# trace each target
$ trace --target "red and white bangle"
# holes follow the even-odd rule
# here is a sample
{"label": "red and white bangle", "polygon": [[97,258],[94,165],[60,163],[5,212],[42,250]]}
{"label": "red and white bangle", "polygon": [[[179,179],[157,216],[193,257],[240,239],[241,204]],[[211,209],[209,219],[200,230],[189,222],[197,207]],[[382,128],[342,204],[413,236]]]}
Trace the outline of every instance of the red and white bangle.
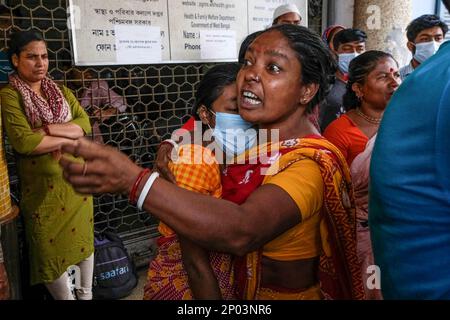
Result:
{"label": "red and white bangle", "polygon": [[136,202],[136,193],[139,185],[144,176],[149,172],[150,172],[150,169],[146,168],[147,169],[143,169],[138,176],[133,186],[129,195],[129,202],[133,204],[137,203]]}
{"label": "red and white bangle", "polygon": [[142,211],[144,202],[155,180],[159,177],[159,173],[157,172],[153,172],[147,180],[139,196],[139,198],[137,202],[137,208],[141,211]]}

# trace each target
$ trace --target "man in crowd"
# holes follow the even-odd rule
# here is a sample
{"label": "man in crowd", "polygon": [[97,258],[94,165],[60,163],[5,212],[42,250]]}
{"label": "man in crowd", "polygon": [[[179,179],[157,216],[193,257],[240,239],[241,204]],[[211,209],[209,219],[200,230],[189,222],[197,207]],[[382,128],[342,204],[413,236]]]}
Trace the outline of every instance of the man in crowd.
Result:
{"label": "man in crowd", "polygon": [[291,24],[300,25],[302,18],[299,10],[295,4],[286,4],[280,6],[275,9],[273,16],[273,21],[272,25],[283,24]]}
{"label": "man in crowd", "polygon": [[440,46],[443,42],[446,34],[448,31],[448,27],[437,15],[422,15],[411,22],[407,28],[407,35],[408,41],[407,46],[413,57],[410,63],[400,69],[400,75],[403,80],[424,62],[436,53]]}
{"label": "man in crowd", "polygon": [[322,131],[323,132],[328,125],[342,114],[346,112],[345,106],[343,104],[343,97],[346,91],[346,87],[348,76],[348,68],[351,61],[356,57],[366,51],[366,44],[367,36],[363,30],[348,28],[338,32],[334,37],[332,51],[337,56],[338,64],[338,69],[336,73],[336,80],[330,92],[324,101],[320,106],[319,124]]}

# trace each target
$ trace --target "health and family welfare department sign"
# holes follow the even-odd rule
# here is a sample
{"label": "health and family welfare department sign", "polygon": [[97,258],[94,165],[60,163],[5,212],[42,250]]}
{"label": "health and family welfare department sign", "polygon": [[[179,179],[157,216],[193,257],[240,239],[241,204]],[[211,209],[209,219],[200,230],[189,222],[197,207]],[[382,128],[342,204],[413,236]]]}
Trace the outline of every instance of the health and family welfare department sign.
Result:
{"label": "health and family welfare department sign", "polygon": [[271,25],[273,12],[280,4],[295,3],[302,14],[302,23],[307,25],[307,0],[202,0],[198,1],[188,0],[108,0],[102,1],[80,0],[69,0],[69,24],[74,62],[78,66],[101,65],[215,62],[236,61],[240,44],[247,35],[253,32],[264,29]]}

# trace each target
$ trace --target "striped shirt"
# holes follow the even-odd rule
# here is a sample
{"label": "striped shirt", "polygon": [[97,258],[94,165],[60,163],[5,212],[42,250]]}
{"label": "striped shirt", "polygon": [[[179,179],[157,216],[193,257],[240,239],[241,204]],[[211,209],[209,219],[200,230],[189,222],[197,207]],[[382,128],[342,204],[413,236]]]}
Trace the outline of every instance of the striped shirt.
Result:
{"label": "striped shirt", "polygon": [[407,76],[408,76],[415,70],[411,62],[409,64],[403,67],[399,70],[400,76],[403,82],[405,80]]}

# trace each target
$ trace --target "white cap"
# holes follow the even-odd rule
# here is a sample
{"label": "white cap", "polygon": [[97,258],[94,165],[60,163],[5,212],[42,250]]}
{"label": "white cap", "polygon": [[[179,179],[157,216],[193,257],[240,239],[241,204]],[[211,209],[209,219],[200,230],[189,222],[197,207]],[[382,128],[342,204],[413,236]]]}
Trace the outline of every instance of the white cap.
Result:
{"label": "white cap", "polygon": [[295,4],[284,4],[286,5],[282,5],[276,8],[273,15],[273,21],[274,21],[281,16],[287,13],[294,12],[292,13],[296,13],[301,17],[299,10]]}

